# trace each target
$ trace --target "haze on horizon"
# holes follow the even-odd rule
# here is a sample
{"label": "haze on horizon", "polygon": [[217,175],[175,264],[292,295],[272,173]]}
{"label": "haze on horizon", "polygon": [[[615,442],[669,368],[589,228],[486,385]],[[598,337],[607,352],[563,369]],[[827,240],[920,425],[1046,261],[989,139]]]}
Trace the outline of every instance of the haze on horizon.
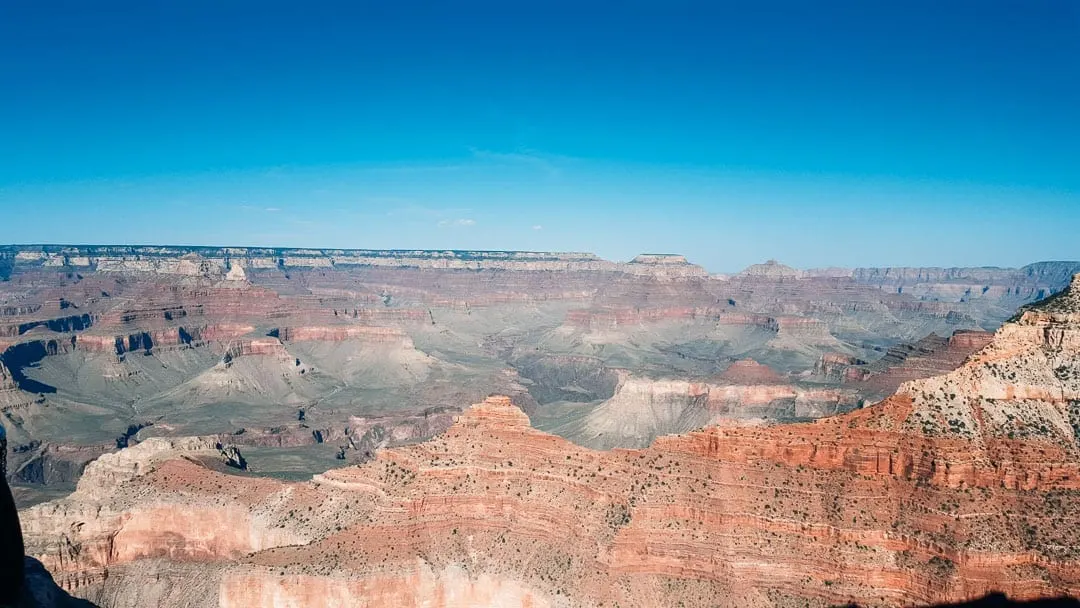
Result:
{"label": "haze on horizon", "polygon": [[532,7],[473,1],[442,7],[419,3],[317,2],[302,6],[275,2],[81,3],[46,1],[4,3],[0,12],[0,243],[170,244],[304,247],[587,251],[623,261],[643,252],[677,252],[715,272],[729,272],[772,257],[797,267],[896,265],[1018,266],[1038,260],[1075,259],[1080,207],[1080,5],[1070,0],[876,3],[734,2],[545,3]]}

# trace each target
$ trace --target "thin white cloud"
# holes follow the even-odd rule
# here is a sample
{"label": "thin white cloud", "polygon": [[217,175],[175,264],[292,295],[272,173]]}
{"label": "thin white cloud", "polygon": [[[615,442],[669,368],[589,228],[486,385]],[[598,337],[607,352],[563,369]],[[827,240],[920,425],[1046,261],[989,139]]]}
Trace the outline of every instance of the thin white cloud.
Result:
{"label": "thin white cloud", "polygon": [[437,224],[439,228],[448,227],[470,227],[476,224],[476,220],[465,218],[449,220],[449,219],[440,220]]}
{"label": "thin white cloud", "polygon": [[543,226],[538,224],[537,225],[533,225],[532,228],[534,230],[542,230],[543,228]]}
{"label": "thin white cloud", "polygon": [[408,203],[406,199],[397,199],[406,203],[388,210],[387,215],[397,216],[414,219],[450,219],[471,213],[473,209],[464,207],[456,208],[437,208],[427,207],[423,205]]}
{"label": "thin white cloud", "polygon": [[544,172],[551,178],[560,178],[563,172],[557,163],[575,160],[571,157],[568,157],[548,154],[526,149],[520,151],[505,153],[470,147],[469,152],[476,159],[490,162],[529,165]]}
{"label": "thin white cloud", "polygon": [[241,204],[238,208],[246,212],[258,212],[275,213],[283,210],[278,207],[263,207],[255,205],[249,204]]}
{"label": "thin white cloud", "polygon": [[431,164],[411,164],[391,165],[371,167],[365,167],[360,170],[364,173],[402,175],[427,174],[468,170],[472,168],[468,163],[445,163],[443,164],[433,163]]}

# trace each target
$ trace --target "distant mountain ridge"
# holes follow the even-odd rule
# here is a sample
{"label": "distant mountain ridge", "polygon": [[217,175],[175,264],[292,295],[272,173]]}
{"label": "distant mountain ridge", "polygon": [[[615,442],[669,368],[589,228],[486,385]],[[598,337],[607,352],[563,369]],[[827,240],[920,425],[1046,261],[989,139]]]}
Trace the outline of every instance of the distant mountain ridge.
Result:
{"label": "distant mountain ridge", "polygon": [[798,269],[773,260],[751,265],[736,275],[708,273],[679,254],[642,254],[627,262],[610,261],[588,252],[562,252],[434,249],[373,249],[136,245],[0,244],[0,274],[20,268],[68,266],[110,270],[119,263],[180,258],[199,259],[229,267],[235,261],[248,268],[329,267],[338,265],[407,266],[426,265],[445,268],[461,267],[536,270],[624,270],[628,267],[694,268],[691,275],[724,278],[732,276],[763,276],[793,278],[834,278],[849,277],[860,283],[892,286],[928,282],[996,282],[1025,279],[1057,285],[1060,291],[1080,268],[1080,261],[1040,261],[1019,268],[985,267],[841,267]]}

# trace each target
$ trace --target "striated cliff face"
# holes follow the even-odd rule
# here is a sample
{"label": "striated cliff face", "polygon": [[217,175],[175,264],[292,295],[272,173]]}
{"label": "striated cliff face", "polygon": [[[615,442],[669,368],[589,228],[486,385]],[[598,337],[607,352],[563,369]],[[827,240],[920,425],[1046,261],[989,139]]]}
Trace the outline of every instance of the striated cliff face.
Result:
{"label": "striated cliff face", "polygon": [[[152,439],[117,453],[103,456],[88,467],[71,499],[37,506],[22,513],[24,537],[51,539],[42,561],[60,585],[76,593],[108,579],[109,567],[141,559],[162,557],[176,561],[236,558],[255,550],[303,541],[295,534],[278,529],[247,510],[247,504],[265,485],[256,480],[251,483],[231,483],[234,489],[255,494],[239,495],[222,483],[214,487],[222,495],[199,499],[190,495],[188,503],[158,504],[147,495],[117,495],[115,488],[131,487],[148,474],[159,473],[167,480],[172,466],[184,463],[204,471],[197,458],[214,459],[219,451],[213,439],[189,438],[169,440]],[[189,458],[171,463],[169,458]]]}
{"label": "striated cliff face", "polygon": [[376,575],[359,580],[305,575],[275,576],[271,569],[261,568],[248,573],[232,573],[224,575],[217,600],[220,608],[244,608],[254,606],[429,606],[434,608],[513,607],[546,608],[552,606],[566,605],[567,601],[549,597],[516,581],[503,579],[486,574],[472,575],[464,568],[452,567],[436,572],[420,558],[405,572]]}
{"label": "striated cliff face", "polygon": [[709,274],[704,268],[690,263],[685,256],[672,254],[643,254],[637,256],[621,268],[627,273],[641,275],[645,275],[668,279],[694,277],[705,277]]}
{"label": "striated cliff face", "polygon": [[114,354],[122,358],[126,353],[138,351],[148,352],[175,347],[199,346],[212,341],[228,341],[237,339],[252,333],[255,329],[252,325],[233,323],[218,323],[220,324],[190,325],[136,332],[123,335],[103,335],[99,333],[84,333],[76,336],[75,343],[76,348],[89,352]]}
{"label": "striated cliff face", "polygon": [[1058,290],[1060,286],[1066,284],[1074,273],[1080,272],[1080,263],[1069,261],[1035,263],[1018,269],[986,268],[860,268],[849,271],[851,277],[857,282],[900,293],[908,293],[924,299],[949,301],[992,300],[1008,303],[1019,303],[1045,297]]}
{"label": "striated cliff face", "polygon": [[612,396],[584,415],[551,430],[580,444],[597,449],[610,449],[616,447],[646,447],[661,435],[684,433],[711,424],[736,421],[759,424],[762,419],[778,420],[816,418],[854,409],[860,398],[853,390],[787,382],[766,366],[750,361],[738,361],[715,380],[701,381],[641,378],[619,371],[619,379]]}
{"label": "striated cliff face", "polygon": [[370,463],[325,472],[309,483],[289,483],[214,473],[194,457],[205,445],[149,443],[101,459],[90,466],[74,495],[24,511],[28,550],[41,559],[65,587],[89,598],[105,598],[147,559],[213,564],[221,574],[217,587],[206,591],[205,603],[229,606],[330,605],[358,600],[373,605],[660,605],[783,606],[809,601],[813,606],[856,601],[863,605],[905,605],[964,600],[996,589],[1021,598],[1080,593],[1080,529],[1073,516],[1080,508],[1080,292],[1071,291],[1025,311],[996,333],[992,342],[952,373],[905,383],[897,394],[874,406],[809,424],[708,428],[683,435],[659,437],[648,449],[596,452],[531,428],[526,415],[505,397],[491,397],[464,412],[448,430],[425,443],[379,451]]}
{"label": "striated cliff face", "polygon": [[958,330],[949,339],[932,334],[913,343],[903,343],[889,348],[883,357],[871,363],[850,356],[837,353],[826,353],[820,358],[813,371],[812,376],[858,388],[865,396],[878,398],[893,393],[903,382],[947,373],[961,365],[968,357],[989,344],[993,336],[991,332],[964,330]]}
{"label": "striated cliff face", "polygon": [[735,384],[751,385],[758,384],[775,384],[784,382],[784,378],[773,369],[750,358],[746,358],[732,362],[720,376],[723,381]]}
{"label": "striated cliff face", "polygon": [[625,264],[607,261],[588,253],[469,251],[332,250],[322,249],[177,247],[95,246],[42,245],[21,247],[7,247],[5,253],[15,252],[9,263],[11,269],[42,267],[89,269],[101,272],[144,273],[193,277],[212,277],[235,282],[247,282],[247,271],[295,268],[330,269],[340,267],[379,267],[454,270],[499,270],[577,272],[601,271],[653,276],[666,279],[707,276],[707,271],[688,262],[683,256],[644,254]]}
{"label": "striated cliff face", "polygon": [[764,263],[751,265],[739,273],[739,276],[752,277],[784,278],[788,279],[799,278],[806,276],[804,272],[780,263],[775,260],[769,260]]}
{"label": "striated cliff face", "polygon": [[786,316],[731,312],[731,308],[695,307],[663,307],[631,308],[608,307],[570,310],[566,313],[565,322],[568,327],[587,328],[594,331],[612,331],[623,327],[671,321],[693,321],[731,327],[742,327],[761,330],[782,338],[789,337],[815,344],[832,343],[836,341],[830,333],[828,325],[819,319],[795,316]]}
{"label": "striated cliff face", "polygon": [[[0,415],[8,429],[16,501],[29,506],[68,492],[89,459],[156,436],[202,438],[168,445],[156,455],[124,448],[139,475],[90,473],[72,499],[25,511],[41,518],[34,551],[71,587],[107,606],[137,605],[148,596],[162,605],[308,601],[307,589],[402,603],[513,603],[599,605],[602,589],[618,587],[621,605],[709,604],[715,596],[785,606],[785,596],[874,599],[872,592],[832,576],[870,561],[893,578],[889,599],[943,598],[965,584],[944,576],[969,544],[990,542],[977,559],[993,560],[1000,553],[985,531],[1004,529],[1009,551],[1033,555],[1023,576],[1042,579],[1039,547],[1073,542],[1054,538],[1057,512],[1034,503],[1072,499],[1039,489],[1069,476],[1068,432],[1075,418],[1067,298],[1041,304],[998,333],[985,366],[965,359],[990,337],[967,329],[998,324],[977,301],[935,301],[857,281],[850,273],[709,277],[677,256],[644,256],[620,266],[588,256],[486,252],[367,252],[102,248],[79,252],[45,248],[22,256],[0,289]],[[907,384],[900,396],[829,423],[776,428],[761,421],[833,415],[905,382],[946,374],[963,363],[965,372],[935,382]],[[1043,519],[993,521],[950,506],[984,485],[992,510],[1032,513]],[[329,467],[359,463],[354,484],[339,487],[334,473],[300,484],[252,478],[253,473],[305,480]],[[579,445],[528,428],[517,409],[490,403],[460,417],[462,407],[492,394],[508,395],[539,426]],[[252,467],[243,473],[218,467],[216,442],[242,446]],[[596,509],[625,524],[602,532],[609,519],[588,517],[571,531],[586,547],[568,549],[564,524]],[[881,536],[871,558],[843,542],[853,531]],[[101,270],[103,257],[152,264]],[[1029,278],[1047,285],[1061,278],[1047,267]],[[325,549],[301,559],[281,544]],[[253,579],[264,579],[265,595],[243,596]],[[642,464],[661,454],[679,458],[678,465]],[[649,512],[679,507],[640,530]],[[386,478],[386,457],[409,469]],[[931,545],[905,556],[909,536]],[[636,449],[592,453],[580,445]],[[781,569],[803,578],[771,583]],[[375,555],[373,537],[396,552]],[[148,522],[168,521],[160,535]],[[944,286],[960,278],[931,277]],[[1017,311],[996,307],[1002,319]]]}
{"label": "striated cliff face", "polygon": [[282,327],[272,331],[283,341],[308,341],[339,342],[349,340],[360,340],[367,342],[397,343],[409,348],[414,347],[411,338],[398,328],[358,326],[339,326]]}
{"label": "striated cliff face", "polygon": [[[1026,311],[996,333],[992,342],[952,373],[905,383],[897,394],[874,406],[809,424],[707,428],[687,434],[662,437],[643,450],[592,451],[531,428],[526,415],[505,397],[491,397],[464,412],[446,432],[424,443],[380,451],[367,464],[328,471],[303,484],[225,475],[203,465],[204,440],[150,441],[92,463],[73,496],[23,512],[28,547],[66,588],[91,599],[115,598],[143,563],[212,564],[220,575],[202,588],[202,605],[246,606],[321,605],[360,602],[370,605],[658,605],[785,606],[793,603],[903,605],[963,600],[997,589],[1022,598],[1080,593],[1080,528],[1073,517],[1080,507],[1080,415],[1080,293],[1072,291]],[[707,410],[709,394],[672,385],[670,393],[693,393]],[[179,566],[164,575],[178,585],[191,569]],[[140,605],[155,605],[155,598],[144,596]]]}
{"label": "striated cliff face", "polygon": [[[1077,569],[1032,544],[1025,530],[996,511],[1025,513],[1025,527],[1043,500],[1003,488],[980,490],[973,496],[951,490],[933,475],[906,477],[833,456],[796,455],[769,446],[770,429],[730,429],[666,440],[646,451],[590,452],[528,428],[526,418],[506,400],[492,399],[469,410],[442,438],[412,448],[383,452],[368,465],[328,472],[307,485],[228,477],[185,459],[146,464],[143,475],[109,478],[120,496],[109,499],[83,485],[69,500],[33,508],[24,514],[29,545],[69,591],[99,601],[141,574],[138,564],[165,558],[180,565],[165,576],[191,574],[182,564],[214,563],[221,581],[195,603],[233,606],[332,605],[364,599],[367,605],[597,605],[602,601],[651,606],[711,601],[726,605],[781,605],[800,597],[827,603],[856,599],[869,605],[918,603],[975,596],[995,587],[1023,597],[1077,590]],[[154,497],[153,507],[131,502],[126,495]],[[1052,502],[1075,500],[1047,486]],[[144,594],[138,603],[103,605],[160,605]]]}

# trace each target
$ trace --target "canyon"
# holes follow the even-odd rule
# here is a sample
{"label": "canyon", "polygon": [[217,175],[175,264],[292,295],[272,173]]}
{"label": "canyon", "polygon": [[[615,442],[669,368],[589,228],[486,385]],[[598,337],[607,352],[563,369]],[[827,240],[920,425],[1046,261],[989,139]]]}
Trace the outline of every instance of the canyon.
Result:
{"label": "canyon", "polygon": [[734,2],[245,3],[229,2],[0,2],[0,207],[0,608],[1080,608],[1080,35],[1080,2],[786,2],[774,7]]}
{"label": "canyon", "polygon": [[[774,479],[745,458],[791,428],[793,448],[773,448],[775,464],[798,469],[794,484],[822,484],[820,492],[846,493],[852,472],[802,473],[814,458],[842,459],[862,452],[905,472],[947,466],[915,452],[946,449],[840,425],[897,406],[909,394],[914,409],[897,432],[966,434],[985,422],[952,404],[941,413],[920,409],[924,400],[962,393],[957,387],[911,392],[912,383],[953,374],[997,344],[1018,309],[1065,288],[1080,262],[1042,262],[1020,269],[795,269],[771,261],[732,275],[711,274],[678,255],[644,254],[625,263],[579,253],[316,250],[170,247],[0,246],[0,420],[7,434],[7,476],[27,527],[28,550],[67,592],[105,606],[133,605],[143,586],[122,573],[154,570],[159,605],[218,603],[228,605],[307,601],[289,594],[325,592],[347,603],[380,589],[398,590],[405,575],[419,591],[384,601],[409,604],[456,596],[450,604],[600,605],[596,589],[622,585],[621,606],[660,599],[657,585],[687,588],[664,596],[693,605],[711,594],[743,598],[737,557],[747,541],[732,538],[710,566],[683,561],[691,547],[710,546],[766,514],[756,498],[738,498],[738,516],[708,510],[728,492],[747,493],[731,476]],[[283,562],[233,563],[248,555],[316,549],[363,520],[363,534],[403,535],[377,577],[373,558],[338,569],[286,569],[256,597],[236,596],[216,571],[230,563],[239,594]],[[514,557],[526,537],[546,538],[586,498],[600,514],[633,513],[642,528],[619,525],[597,538],[593,512],[580,522],[585,545],[561,556],[572,564],[537,579]],[[479,462],[403,490],[341,477],[370,475],[392,459],[398,480],[429,470],[416,459],[465,430],[479,429],[472,442],[485,458],[504,453],[523,463]],[[904,584],[878,598],[828,578],[833,593],[806,596],[883,602],[949,600],[932,581],[917,594]],[[1065,432],[1063,416],[1041,411],[1004,417],[1006,441],[1028,441],[1034,433]],[[679,455],[681,465],[730,484],[708,490],[640,463]],[[420,499],[435,522],[450,522],[458,552],[465,533],[479,543],[469,559],[436,547],[446,530],[401,505]],[[175,475],[240,494],[171,495],[148,482]],[[496,524],[537,499],[556,509],[511,534]],[[905,550],[926,557],[924,523],[898,519],[897,529],[919,538]],[[635,509],[645,483],[662,504],[681,505],[679,513]],[[698,446],[711,431],[724,437],[721,468]],[[803,584],[793,581],[750,603],[780,605]],[[473,448],[455,446],[431,461],[465,463]],[[670,548],[652,539],[678,527],[685,535]],[[1015,388],[992,399],[1053,397]],[[374,492],[348,507],[354,482]],[[514,555],[489,547],[497,531]],[[1015,462],[1009,474],[1027,480],[1026,461]],[[633,560],[648,560],[648,577],[636,577]],[[808,463],[783,460],[814,446]],[[386,508],[405,519],[376,524]],[[835,525],[834,511],[806,513]],[[519,477],[527,460],[541,478]],[[342,510],[306,511],[328,500]],[[458,511],[478,513],[474,521],[454,521]],[[594,578],[593,592],[569,583]],[[318,500],[292,504],[294,491]],[[855,506],[836,504],[845,519]],[[566,489],[567,478],[587,489]]]}
{"label": "canyon", "polygon": [[9,434],[9,477],[20,506],[70,493],[88,461],[152,437],[219,436],[248,449],[252,470],[282,478],[304,478],[345,462],[361,462],[379,448],[424,440],[446,429],[463,406],[502,393],[521,406],[536,427],[590,448],[644,447],[663,434],[686,432],[707,424],[806,420],[849,411],[887,396],[904,381],[949,371],[982,346],[989,335],[1021,305],[1061,290],[1080,263],[1039,263],[1020,269],[851,269],[797,270],[772,261],[733,275],[713,275],[679,255],[643,254],[626,263],[581,253],[34,245],[0,247],[0,419]]}
{"label": "canyon", "polygon": [[[687,432],[659,435],[642,447],[595,450],[535,427],[528,411],[546,407],[528,392],[485,396],[450,416],[449,425],[426,440],[380,446],[362,461],[291,481],[239,470],[222,463],[223,436],[151,437],[90,462],[71,495],[22,509],[26,548],[66,591],[101,606],[190,605],[249,606],[365,605],[490,606],[826,606],[854,602],[864,606],[920,605],[968,600],[998,590],[1018,599],[1080,594],[1080,303],[1080,274],[1070,288],[1021,309],[989,336],[965,334],[889,351],[904,381],[884,400],[809,421],[717,419]],[[611,376],[584,357],[542,362],[569,376],[586,392],[619,395],[620,412],[633,406],[643,384],[622,370]],[[651,397],[688,395],[706,412],[727,397],[722,374],[698,385],[666,380]],[[786,378],[775,369],[745,360],[726,368],[727,379],[783,388]],[[946,364],[925,360],[956,361],[962,349],[973,349],[954,369],[917,378]],[[874,367],[833,357],[819,364],[817,373],[832,364]],[[757,404],[774,401],[765,393],[738,399]]]}

